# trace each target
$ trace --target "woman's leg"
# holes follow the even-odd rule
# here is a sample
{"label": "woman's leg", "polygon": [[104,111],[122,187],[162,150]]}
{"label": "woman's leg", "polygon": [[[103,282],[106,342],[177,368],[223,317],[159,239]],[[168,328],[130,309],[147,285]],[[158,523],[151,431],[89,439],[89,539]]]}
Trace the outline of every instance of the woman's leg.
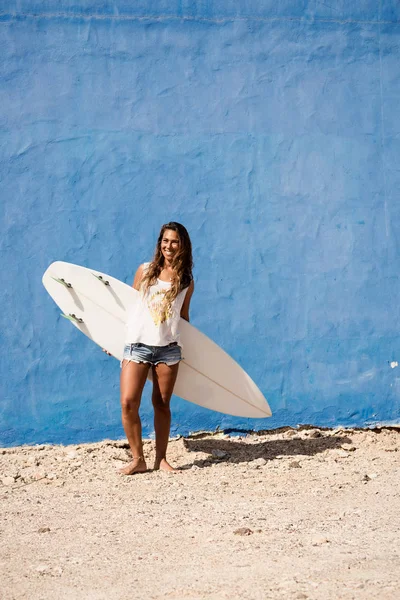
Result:
{"label": "woman's leg", "polygon": [[160,363],[153,367],[153,388],[152,399],[154,410],[154,422],[156,442],[156,456],[154,469],[160,469],[171,472],[176,472],[166,460],[166,454],[169,437],[171,420],[170,402],[177,376],[179,367],[179,363],[169,366],[164,363]]}
{"label": "woman's leg", "polygon": [[150,365],[147,363],[137,363],[130,361],[123,361],[120,380],[122,419],[123,426],[127,437],[132,454],[133,460],[125,468],[120,469],[120,473],[127,475],[131,475],[137,472],[142,472],[147,469],[143,454],[141,423],[139,415],[139,410],[142,393]]}

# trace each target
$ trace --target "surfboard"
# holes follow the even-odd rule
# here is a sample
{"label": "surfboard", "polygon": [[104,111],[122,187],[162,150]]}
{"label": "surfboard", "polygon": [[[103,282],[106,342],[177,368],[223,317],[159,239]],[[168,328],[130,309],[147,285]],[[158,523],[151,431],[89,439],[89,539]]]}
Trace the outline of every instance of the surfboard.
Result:
{"label": "surfboard", "polygon": [[[43,275],[43,284],[49,294],[62,311],[61,315],[94,342],[111,353],[116,359],[121,360],[125,343],[125,328],[131,308],[139,298],[139,292],[130,286],[108,275],[92,269],[66,262],[58,261],[51,264]],[[184,351],[184,358],[181,362],[174,392],[179,397],[209,409],[234,416],[257,418],[271,417],[271,411],[267,401],[255,383],[233,358],[214,342],[185,320],[180,320],[180,337]],[[149,374],[151,379],[151,368]]]}

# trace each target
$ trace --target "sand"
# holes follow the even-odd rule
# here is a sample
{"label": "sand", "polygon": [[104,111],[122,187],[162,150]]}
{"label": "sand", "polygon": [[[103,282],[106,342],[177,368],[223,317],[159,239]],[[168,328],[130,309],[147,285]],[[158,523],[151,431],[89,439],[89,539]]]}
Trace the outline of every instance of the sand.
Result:
{"label": "sand", "polygon": [[[0,449],[1,546],[0,553],[0,599],[5,600],[85,599],[89,600],[208,599],[398,599],[400,582],[400,431],[390,427],[377,430],[327,430],[299,428],[233,437],[222,434],[204,434],[170,441],[169,460],[183,472],[173,476],[157,471],[125,478],[115,472],[130,459],[125,441],[66,446],[46,446]],[[151,466],[154,442],[145,443],[145,453]]]}

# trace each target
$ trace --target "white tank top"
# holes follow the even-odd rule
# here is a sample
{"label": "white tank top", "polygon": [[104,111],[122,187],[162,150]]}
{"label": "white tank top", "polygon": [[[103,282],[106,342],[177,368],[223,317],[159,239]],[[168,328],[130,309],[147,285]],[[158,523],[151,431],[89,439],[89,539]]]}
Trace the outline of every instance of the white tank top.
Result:
{"label": "white tank top", "polygon": [[[156,283],[143,292],[142,289],[139,293],[139,299],[132,308],[129,314],[126,329],[125,344],[140,343],[152,346],[165,346],[176,341],[180,346],[179,333],[179,323],[181,310],[188,288],[181,291],[173,302],[170,307],[165,299],[165,293],[170,290],[171,283],[158,279]],[[149,263],[144,263],[145,269]]]}

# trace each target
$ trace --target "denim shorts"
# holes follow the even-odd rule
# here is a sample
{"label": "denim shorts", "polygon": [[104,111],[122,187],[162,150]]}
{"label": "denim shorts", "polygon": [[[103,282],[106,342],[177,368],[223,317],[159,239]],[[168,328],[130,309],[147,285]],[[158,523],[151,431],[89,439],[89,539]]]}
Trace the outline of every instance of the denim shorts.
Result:
{"label": "denim shorts", "polygon": [[141,343],[135,343],[126,345],[124,349],[123,360],[139,363],[148,363],[154,366],[160,363],[164,363],[169,366],[176,364],[182,360],[182,354],[181,347],[175,342],[165,346],[151,346]]}

